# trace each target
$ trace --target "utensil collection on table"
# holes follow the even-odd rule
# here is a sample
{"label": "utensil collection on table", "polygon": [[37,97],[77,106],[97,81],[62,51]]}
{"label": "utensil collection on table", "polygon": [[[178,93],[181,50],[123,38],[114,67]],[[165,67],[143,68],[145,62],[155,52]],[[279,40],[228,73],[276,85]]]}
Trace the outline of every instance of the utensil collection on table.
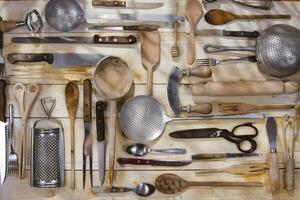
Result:
{"label": "utensil collection on table", "polygon": [[[157,191],[166,194],[177,194],[192,186],[251,187],[263,187],[261,182],[204,182],[187,181],[177,175],[168,173],[158,176],[153,184],[142,182],[134,187],[123,187],[115,186],[115,161],[121,166],[130,165],[148,165],[156,167],[160,166],[173,168],[186,166],[198,161],[209,160],[210,162],[233,158],[261,157],[262,154],[254,152],[260,143],[255,140],[260,130],[251,122],[251,118],[264,118],[264,115],[254,115],[248,114],[270,110],[295,110],[295,118],[284,116],[283,121],[283,134],[286,169],[286,190],[293,191],[295,187],[295,159],[294,154],[297,137],[299,114],[299,104],[292,102],[284,104],[255,104],[236,102],[217,102],[218,114],[214,112],[215,102],[202,102],[195,105],[181,105],[179,90],[182,79],[199,78],[205,81],[188,83],[192,95],[213,97],[228,96],[250,96],[292,94],[299,91],[298,82],[288,81],[288,77],[300,71],[300,32],[296,27],[280,24],[269,26],[265,30],[255,31],[225,30],[197,28],[197,24],[202,18],[211,25],[222,25],[238,19],[291,19],[290,15],[279,14],[269,15],[238,15],[224,10],[214,9],[205,12],[201,0],[187,0],[184,9],[189,28],[187,40],[187,65],[197,64],[197,67],[182,69],[175,65],[170,71],[167,84],[167,99],[173,117],[166,115],[165,110],[153,93],[153,81],[154,71],[159,67],[161,59],[161,47],[160,28],[174,27],[175,41],[170,53],[173,58],[180,57],[179,29],[185,18],[179,15],[180,2],[176,2],[176,14],[107,14],[87,15],[76,0],[50,0],[45,6],[45,18],[48,25],[57,31],[66,32],[72,31],[89,24],[88,30],[131,32],[126,35],[109,35],[96,34],[92,37],[56,36],[13,37],[10,41],[14,44],[84,44],[133,48],[135,43],[140,42],[141,63],[147,72],[147,93],[129,98],[122,106],[117,118],[117,103],[133,89],[133,72],[125,60],[119,57],[94,53],[26,53],[12,52],[7,55],[8,62],[13,65],[22,63],[28,65],[38,64],[43,61],[55,68],[64,67],[95,66],[92,79],[86,79],[82,82],[70,80],[65,88],[65,102],[70,121],[69,133],[64,131],[61,121],[50,117],[57,101],[53,97],[42,98],[41,102],[48,118],[34,122],[31,133],[30,184],[33,187],[47,188],[64,186],[65,174],[64,134],[70,136],[70,152],[65,152],[71,155],[70,187],[75,190],[76,162],[75,140],[80,131],[84,136],[82,150],[83,190],[86,184],[86,163],[89,156],[90,187],[94,187],[93,178],[93,126],[96,126],[99,181],[101,188],[105,183],[105,171],[109,170],[109,189],[104,191],[114,193],[132,192],[145,198]],[[25,178],[26,163],[28,159],[27,134],[28,118],[41,87],[35,84],[25,85],[19,82],[12,87],[21,116],[21,133],[17,134],[20,139],[19,152],[15,150],[17,144],[13,138],[13,105],[8,106],[8,120],[5,116],[6,110],[6,76],[5,60],[3,56],[3,33],[24,25],[29,31],[40,32],[43,27],[42,19],[37,10],[31,10],[22,22],[0,20],[0,74],[2,78],[0,82],[0,184],[4,183],[6,176],[19,170],[19,178]],[[150,154],[154,157],[158,155],[187,155],[187,149],[172,146],[154,147],[148,143],[160,139],[168,122],[195,120],[234,119],[247,118],[249,122],[238,124],[230,130],[223,128],[210,127],[187,129],[188,124],[184,129],[169,132],[169,139],[181,142],[189,138],[201,145],[201,139],[223,138],[235,144],[240,153],[210,153],[200,152],[187,159],[146,158]],[[208,173],[227,173],[239,176],[251,176],[260,175],[269,169],[271,191],[279,191],[280,173],[276,142],[277,128],[275,118],[269,117],[266,121],[266,130],[270,145],[270,153],[268,162],[243,163],[227,167],[211,169],[197,169],[194,173],[198,176]],[[260,81],[214,82],[212,76],[212,66],[233,62],[250,62],[257,63],[259,71],[278,80]],[[242,47],[226,46],[206,44],[203,49],[206,54],[228,51],[245,51],[255,53],[244,57],[220,59],[212,58],[196,58],[196,37],[211,36],[252,39],[256,40],[256,46]],[[161,2],[140,2],[100,0],[91,0],[93,9],[159,9],[166,5]],[[116,157],[116,146],[117,120],[125,137],[140,143],[132,143],[126,146],[124,151],[132,157]],[[263,10],[271,9],[272,1],[268,0],[253,4],[243,0],[230,0],[237,4]],[[77,110],[80,97],[83,101],[83,129],[77,129]],[[93,106],[93,85],[100,99]],[[87,19],[97,19],[101,21],[94,24],[87,23]],[[212,4],[217,0],[203,0],[204,5]],[[109,122],[104,116],[109,104]],[[106,169],[106,151],[108,151],[109,168]],[[81,86],[84,92],[82,98],[80,91]],[[108,133],[106,136],[106,124],[108,124]],[[190,115],[182,117],[182,112]],[[217,145],[217,141],[208,140]],[[96,122],[93,115],[95,110]]]}

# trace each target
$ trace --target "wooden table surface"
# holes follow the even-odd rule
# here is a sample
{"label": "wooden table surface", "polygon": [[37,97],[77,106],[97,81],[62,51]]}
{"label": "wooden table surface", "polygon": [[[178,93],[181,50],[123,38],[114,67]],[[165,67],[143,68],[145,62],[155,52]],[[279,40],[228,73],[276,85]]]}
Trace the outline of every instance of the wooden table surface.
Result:
{"label": "wooden table surface", "polygon": [[[84,136],[83,127],[82,82],[85,78],[92,78],[93,68],[88,68],[86,73],[70,73],[63,69],[52,68],[43,62],[36,65],[11,65],[6,60],[8,86],[6,91],[7,95],[7,104],[13,104],[15,109],[14,128],[15,138],[19,143],[20,135],[20,113],[11,89],[15,83],[38,83],[41,88],[40,92],[31,112],[28,124],[28,130],[36,120],[43,118],[45,115],[40,103],[41,98],[50,96],[56,98],[57,104],[52,116],[62,121],[65,131],[65,166],[66,177],[65,188],[47,189],[29,188],[29,158],[27,162],[27,172],[26,179],[20,180],[15,177],[8,177],[4,185],[0,186],[0,199],[140,199],[132,193],[120,194],[101,193],[97,194],[89,189],[89,178],[87,174],[86,189],[82,191],[82,145]],[[206,121],[169,123],[160,138],[148,145],[157,148],[182,147],[188,149],[188,154],[180,156],[168,155],[150,155],[144,158],[151,158],[177,160],[188,160],[192,154],[201,153],[217,153],[238,152],[236,146],[222,139],[208,139],[185,141],[172,139],[167,134],[172,131],[189,128],[217,127],[231,129],[236,125],[245,122],[253,122],[259,130],[259,135],[256,140],[258,144],[256,152],[264,154],[259,158],[228,159],[224,161],[204,162],[194,162],[190,165],[183,167],[157,167],[121,166],[115,163],[116,177],[116,186],[123,186],[132,187],[141,182],[153,183],[158,175],[168,172],[173,172],[188,180],[199,181],[258,181],[263,183],[265,187],[253,188],[195,187],[189,189],[183,193],[173,196],[164,195],[157,191],[147,199],[258,199],[300,199],[300,151],[299,142],[296,146],[295,156],[296,160],[296,187],[294,192],[289,193],[284,190],[284,168],[281,164],[281,181],[280,192],[272,194],[270,190],[268,172],[255,176],[240,176],[221,173],[195,176],[195,170],[203,168],[219,168],[245,162],[262,162],[266,160],[269,146],[265,128],[265,119],[228,119]],[[115,45],[65,44],[11,44],[11,38],[17,36],[34,36],[24,28],[19,28],[5,34],[4,55],[15,52],[24,53],[94,53],[118,56],[126,60],[134,75],[134,95],[146,94],[146,72],[142,66],[140,55],[140,43],[126,47]],[[242,7],[232,3],[228,0],[220,0],[216,3],[209,5],[204,9],[219,8],[240,14],[260,13],[275,13],[292,15],[291,20],[283,20],[239,21],[222,26],[216,27],[209,25],[202,18],[197,29],[221,29],[234,30],[261,31],[273,24],[282,23],[300,27],[300,3],[280,2],[275,2],[271,11],[263,11]],[[182,68],[193,67],[187,65],[186,58],[188,23],[186,22],[180,25],[179,44],[181,54],[179,58],[171,59],[170,50],[174,42],[174,35],[171,28],[161,29],[161,59],[160,64],[154,74],[154,87],[153,96],[162,103],[167,114],[171,115],[166,96],[166,85],[170,69],[175,65]],[[80,100],[76,116],[75,131],[76,179],[76,190],[71,190],[69,181],[70,173],[70,137],[69,120],[65,103],[64,91],[66,83],[72,80],[78,81],[80,85]],[[246,97],[225,97],[221,98],[207,97],[192,98],[187,86],[183,83],[180,87],[180,99],[184,105],[203,101],[220,102],[275,103],[290,103],[298,101],[298,94],[293,94],[276,96]],[[266,77],[259,73],[255,64],[243,63],[237,63],[213,67],[213,81],[266,80]],[[38,10],[44,18],[44,8],[47,1],[39,1],[0,1],[0,16],[7,20],[19,20],[24,18],[26,12],[34,8]],[[255,45],[255,40],[236,38],[206,37],[196,36],[196,58],[203,58],[211,56],[219,59],[231,56],[241,56],[243,53],[224,53],[206,56],[202,49],[204,44],[241,45]],[[141,10],[93,9],[90,0],[79,0],[86,14],[129,12],[133,13],[164,14],[176,13],[174,0],[153,0],[150,2],[165,2],[164,7],[155,10]],[[45,24],[43,31],[39,36],[93,36],[93,34],[108,35],[126,35],[129,33],[119,32],[106,32],[88,31],[85,24],[70,33],[59,33],[50,28],[44,20]],[[279,140],[278,149],[280,160],[283,163],[281,131],[281,124],[284,114],[294,115],[293,111],[282,112],[276,111],[260,113],[266,116],[273,116],[277,117]],[[116,158],[121,157],[129,157],[124,150],[124,146],[133,142],[126,138],[117,126]],[[99,185],[98,175],[97,146],[95,129],[95,109],[93,109],[93,151],[94,185]],[[185,0],[179,0],[180,15],[184,16],[184,10]],[[93,90],[93,104],[103,98]],[[288,79],[300,82],[300,75],[298,74]],[[109,186],[108,173],[107,173],[105,185]],[[107,168],[110,161],[107,154]],[[107,119],[110,114],[106,113]],[[134,32],[130,33],[139,36]]]}

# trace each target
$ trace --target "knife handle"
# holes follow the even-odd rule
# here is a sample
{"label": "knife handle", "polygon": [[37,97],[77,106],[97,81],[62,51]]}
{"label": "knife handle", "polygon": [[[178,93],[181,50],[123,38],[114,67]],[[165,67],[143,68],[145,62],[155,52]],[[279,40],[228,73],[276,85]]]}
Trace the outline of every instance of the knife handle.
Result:
{"label": "knife handle", "polygon": [[2,79],[0,81],[0,121],[4,122],[5,120],[5,115],[6,99],[5,91],[6,85],[6,81]]}
{"label": "knife handle", "polygon": [[84,108],[83,106],[84,118],[84,122],[91,122],[92,120],[92,116],[91,112],[92,108],[92,90],[91,81],[89,79],[85,79],[83,83],[83,100]]}
{"label": "knife handle", "polygon": [[106,111],[107,106],[107,102],[103,101],[97,101],[96,104],[96,119],[97,135],[97,141],[104,141],[105,139],[105,127],[104,114],[105,109]]}
{"label": "knife handle", "polygon": [[47,62],[48,64],[52,64],[54,60],[54,58],[53,54],[46,54],[48,53],[43,54],[25,53],[9,53],[7,57],[8,61],[12,64],[15,64],[19,62]]}
{"label": "knife handle", "polygon": [[260,33],[257,31],[250,32],[244,31],[229,31],[223,30],[223,36],[238,37],[256,38],[258,37]]}
{"label": "knife handle", "polygon": [[286,190],[289,191],[293,191],[295,188],[295,171],[294,173],[295,167],[295,159],[293,157],[289,157],[287,158],[286,171]]}
{"label": "knife handle", "polygon": [[153,31],[158,30],[159,26],[155,25],[135,25],[131,26],[123,26],[123,30],[128,31]]}
{"label": "knife handle", "polygon": [[269,168],[270,178],[271,186],[271,190],[274,191],[278,191],[279,187],[279,177],[280,173],[279,170],[279,166],[278,162],[277,153],[270,153]]}
{"label": "knife handle", "polygon": [[137,38],[133,35],[125,36],[106,36],[102,37],[98,35],[94,35],[94,39],[93,40],[95,44],[135,44],[137,42]]}
{"label": "knife handle", "polygon": [[117,160],[120,165],[128,164],[137,165],[152,165],[153,161],[153,160],[148,159],[144,159],[130,158],[118,158],[118,160]]}
{"label": "knife handle", "polygon": [[100,6],[115,7],[126,7],[126,2],[124,1],[112,1],[96,0],[92,0],[92,5],[95,6]]}

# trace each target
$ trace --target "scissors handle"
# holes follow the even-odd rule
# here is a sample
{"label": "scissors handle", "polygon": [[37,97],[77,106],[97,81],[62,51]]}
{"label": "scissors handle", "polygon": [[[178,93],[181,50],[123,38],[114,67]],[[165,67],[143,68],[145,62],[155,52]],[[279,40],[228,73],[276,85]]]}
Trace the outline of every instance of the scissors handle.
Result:
{"label": "scissors handle", "polygon": [[[258,134],[258,130],[253,124],[253,123],[246,122],[248,123],[241,124],[234,127],[231,132],[238,138],[255,138]],[[248,127],[253,129],[254,130],[254,134],[242,135],[236,135],[235,133],[237,130],[238,129],[242,127]]]}
{"label": "scissors handle", "polygon": [[[246,138],[238,140],[234,143],[236,143],[237,147],[239,150],[240,151],[244,153],[251,153],[255,151],[257,147],[257,145],[256,141],[250,138]],[[243,148],[243,143],[247,143],[247,142],[251,144],[249,148],[247,149]]]}

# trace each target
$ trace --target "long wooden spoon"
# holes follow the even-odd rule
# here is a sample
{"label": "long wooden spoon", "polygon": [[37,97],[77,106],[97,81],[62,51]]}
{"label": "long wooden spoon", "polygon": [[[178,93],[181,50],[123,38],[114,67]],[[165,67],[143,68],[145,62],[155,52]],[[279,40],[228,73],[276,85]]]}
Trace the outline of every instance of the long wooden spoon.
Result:
{"label": "long wooden spoon", "polygon": [[191,182],[187,181],[180,177],[175,174],[167,173],[168,174],[163,174],[157,177],[155,181],[155,186],[158,191],[165,194],[175,194],[183,191],[189,187],[192,186],[212,186],[233,187],[262,187],[263,185],[262,183],[258,182]]}
{"label": "long wooden spoon", "polygon": [[195,44],[196,26],[200,19],[203,14],[202,4],[197,0],[187,0],[185,8],[185,11],[187,19],[190,25],[190,31],[188,43],[187,54],[187,63],[191,65],[192,64],[194,63],[195,59]]}
{"label": "long wooden spoon", "polygon": [[78,104],[79,96],[79,89],[77,84],[73,82],[69,82],[66,86],[65,91],[65,100],[68,112],[70,119],[71,140],[71,188],[74,189],[75,189],[75,144],[74,129],[75,117]]}
{"label": "long wooden spoon", "polygon": [[244,164],[233,165],[228,167],[217,169],[200,169],[195,172],[197,176],[205,173],[218,173],[223,172],[238,175],[256,175],[264,173],[265,171],[268,167],[266,163],[242,163]]}
{"label": "long wooden spoon", "polygon": [[205,19],[209,24],[216,25],[223,25],[234,20],[241,19],[289,19],[292,17],[289,15],[237,15],[223,10],[217,9],[211,9],[213,10],[209,10],[205,15]]}
{"label": "long wooden spoon", "polygon": [[141,32],[140,36],[141,40],[141,58],[143,66],[147,71],[147,95],[152,95],[153,93],[153,73],[155,69],[155,67],[159,64],[160,60],[160,35],[159,31],[153,31],[147,32],[149,31],[143,31],[145,32]]}

